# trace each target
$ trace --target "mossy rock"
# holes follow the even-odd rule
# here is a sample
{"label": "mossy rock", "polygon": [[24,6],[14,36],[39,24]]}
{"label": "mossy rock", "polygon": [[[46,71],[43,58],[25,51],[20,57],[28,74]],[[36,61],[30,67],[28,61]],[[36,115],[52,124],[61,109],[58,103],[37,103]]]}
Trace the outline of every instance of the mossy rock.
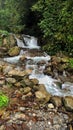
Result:
{"label": "mossy rock", "polygon": [[9,56],[15,56],[19,55],[20,51],[20,48],[16,46],[11,48],[10,49],[8,52]]}

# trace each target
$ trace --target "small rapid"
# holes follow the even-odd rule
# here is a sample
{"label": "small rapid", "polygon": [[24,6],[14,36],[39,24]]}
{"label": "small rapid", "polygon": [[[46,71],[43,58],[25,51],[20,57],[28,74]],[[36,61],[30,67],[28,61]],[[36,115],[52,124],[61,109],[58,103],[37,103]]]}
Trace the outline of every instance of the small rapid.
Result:
{"label": "small rapid", "polygon": [[[43,73],[45,68],[45,67],[51,59],[51,58],[52,57],[47,54],[43,52],[43,55],[42,55],[40,50],[40,46],[38,46],[37,38],[36,38],[32,36],[26,35],[21,36],[23,37],[23,40],[21,40],[15,37],[17,41],[17,46],[21,48],[20,54],[19,55],[14,57],[10,57],[4,58],[4,61],[6,61],[12,64],[15,64],[19,62],[21,57],[24,56],[26,57],[25,69],[32,69],[32,73],[29,76],[30,79],[34,79],[34,78],[38,79],[39,83],[40,84],[44,84],[46,88],[47,91],[53,95],[62,96],[67,96],[71,95],[69,96],[73,95],[73,84],[69,84],[69,86],[68,83],[65,85],[65,84],[62,84],[62,88],[64,89],[62,89],[55,83],[57,82],[61,82],[58,80],[54,79],[50,76],[46,75]],[[68,86],[68,89],[69,87],[69,91],[65,91],[65,86],[67,86]],[[38,49],[40,54],[41,55],[36,55],[36,57],[34,53],[38,54]],[[43,62],[43,64],[40,64],[40,62]],[[32,51],[35,50],[34,52]]]}

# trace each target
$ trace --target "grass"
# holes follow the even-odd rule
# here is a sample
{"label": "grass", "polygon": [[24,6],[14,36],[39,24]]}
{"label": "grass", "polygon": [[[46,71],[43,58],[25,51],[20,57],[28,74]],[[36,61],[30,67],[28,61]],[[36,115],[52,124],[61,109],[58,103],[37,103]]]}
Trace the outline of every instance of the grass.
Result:
{"label": "grass", "polygon": [[6,107],[8,105],[9,101],[9,99],[5,94],[1,93],[0,94],[0,108]]}

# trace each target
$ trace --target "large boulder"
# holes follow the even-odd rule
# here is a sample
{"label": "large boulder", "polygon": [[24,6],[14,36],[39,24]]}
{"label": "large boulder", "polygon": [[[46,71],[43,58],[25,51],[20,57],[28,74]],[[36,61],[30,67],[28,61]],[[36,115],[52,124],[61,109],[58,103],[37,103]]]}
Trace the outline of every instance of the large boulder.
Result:
{"label": "large boulder", "polygon": [[35,97],[36,95],[37,100],[42,102],[42,104],[44,104],[48,102],[49,102],[50,98],[51,98],[51,94],[47,92],[45,86],[43,85],[39,85],[38,90],[39,88],[39,90],[35,92]]}

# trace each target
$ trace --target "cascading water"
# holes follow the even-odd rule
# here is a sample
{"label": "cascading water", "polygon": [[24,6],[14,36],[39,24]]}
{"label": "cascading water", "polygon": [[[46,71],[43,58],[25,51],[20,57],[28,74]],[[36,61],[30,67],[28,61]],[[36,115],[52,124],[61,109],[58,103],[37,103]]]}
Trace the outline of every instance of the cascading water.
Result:
{"label": "cascading water", "polygon": [[24,35],[23,38],[24,42],[21,40],[15,37],[17,36],[14,37],[16,38],[18,47],[32,49],[39,49],[41,47],[39,46],[38,46],[37,42],[37,38],[33,37],[34,36]]}
{"label": "cascading water", "polygon": [[36,38],[32,36],[31,37],[28,35],[24,35],[24,38],[23,36],[26,46],[26,48],[33,49],[39,49],[41,47],[39,46],[38,46],[37,42],[37,38]]}
{"label": "cascading water", "polygon": [[[30,76],[29,77],[30,79],[34,79],[35,78],[39,80],[39,84],[44,84],[48,92],[49,92],[54,95],[63,96],[73,95],[73,84],[69,85],[71,84],[68,85],[69,89],[70,90],[70,86],[71,87],[71,91],[69,91],[65,91],[63,88],[63,90],[58,87],[55,82],[59,82],[58,80],[54,79],[51,77],[47,75],[44,75],[43,70],[44,72],[45,66],[49,61],[51,58],[50,56],[45,53],[44,52],[42,57],[42,55],[40,56],[35,56],[35,54],[33,52],[34,49],[36,49],[35,52],[37,53],[40,48],[37,44],[37,38],[29,36],[30,35],[23,35],[23,38],[24,42],[21,40],[17,38],[16,37],[17,43],[17,44],[21,49],[22,47],[20,54],[20,55],[13,57],[4,58],[5,61],[12,63],[17,63],[22,56],[23,55],[25,55],[26,59],[27,59],[26,64],[26,69],[31,69],[33,70]],[[32,49],[33,56],[30,55],[31,51],[29,54],[30,49]],[[39,64],[39,62],[42,62],[40,61],[44,61],[43,64]],[[63,84],[62,86],[64,89],[65,84]],[[25,50],[23,49],[24,47],[25,49]],[[27,49],[28,47],[28,51]]]}

